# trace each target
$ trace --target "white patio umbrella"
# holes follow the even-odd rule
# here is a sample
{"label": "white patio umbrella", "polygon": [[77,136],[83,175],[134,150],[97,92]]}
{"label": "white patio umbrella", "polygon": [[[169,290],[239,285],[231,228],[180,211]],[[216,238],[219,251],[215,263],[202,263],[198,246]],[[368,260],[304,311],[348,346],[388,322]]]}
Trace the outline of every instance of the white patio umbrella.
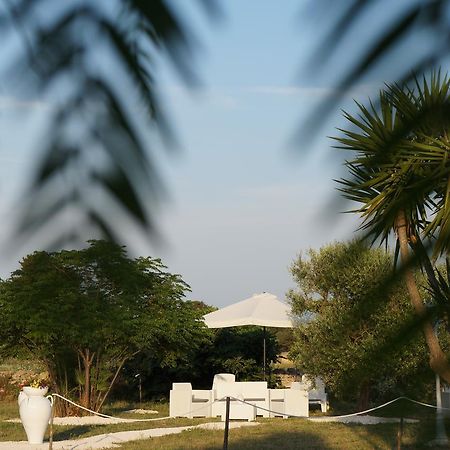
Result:
{"label": "white patio umbrella", "polygon": [[251,297],[218,310],[210,313],[203,316],[206,324],[208,328],[222,328],[251,325],[262,326],[264,331],[263,354],[263,361],[264,379],[266,370],[266,327],[289,328],[293,328],[293,322],[290,316],[291,312],[290,306],[280,301],[275,295],[265,292],[260,294],[255,294]]}

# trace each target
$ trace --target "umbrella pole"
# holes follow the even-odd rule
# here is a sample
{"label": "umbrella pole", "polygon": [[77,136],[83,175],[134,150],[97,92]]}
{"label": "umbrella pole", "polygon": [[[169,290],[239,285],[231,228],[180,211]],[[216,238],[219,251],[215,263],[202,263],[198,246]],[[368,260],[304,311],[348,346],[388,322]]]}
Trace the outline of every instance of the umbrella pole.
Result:
{"label": "umbrella pole", "polygon": [[264,381],[266,381],[266,328],[264,325],[263,330],[263,373]]}

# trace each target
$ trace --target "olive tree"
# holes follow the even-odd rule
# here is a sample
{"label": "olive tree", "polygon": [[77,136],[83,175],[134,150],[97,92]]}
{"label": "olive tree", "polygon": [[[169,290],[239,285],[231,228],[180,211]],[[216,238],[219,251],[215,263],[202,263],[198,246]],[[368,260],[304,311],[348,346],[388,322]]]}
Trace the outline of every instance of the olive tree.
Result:
{"label": "olive tree", "polygon": [[106,241],[91,241],[89,248],[51,253],[39,251],[27,256],[22,260],[19,268],[1,285],[0,312],[2,348],[3,352],[26,348],[31,355],[44,363],[52,379],[55,391],[66,396],[76,394],[82,405],[96,410],[100,409],[125,363],[142,351],[157,353],[161,364],[171,364],[179,353],[196,345],[204,327],[197,310],[184,303],[183,296],[189,288],[179,275],[169,273],[160,260],[147,257],[128,259],[124,248]]}

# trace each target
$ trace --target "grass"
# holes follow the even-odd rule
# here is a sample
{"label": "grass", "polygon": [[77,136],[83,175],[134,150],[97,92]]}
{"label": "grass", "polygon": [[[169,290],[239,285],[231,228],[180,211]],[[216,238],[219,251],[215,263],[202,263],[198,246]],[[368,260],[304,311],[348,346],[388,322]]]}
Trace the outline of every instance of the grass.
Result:
{"label": "grass", "polygon": [[[347,449],[370,450],[375,449],[386,450],[396,448],[396,438],[399,424],[365,425],[311,422],[303,419],[259,419],[260,426],[230,430],[229,443],[229,450],[251,450],[255,449],[268,450],[317,449]],[[123,450],[151,449],[177,450],[221,450],[223,445],[223,431],[199,430],[189,430],[179,434],[125,443],[119,448]],[[54,426],[54,439],[58,441],[121,431],[193,425],[213,421],[210,419],[170,419],[153,422],[140,422],[110,425],[76,426]],[[412,450],[429,448],[426,444],[434,438],[435,428],[434,414],[419,412],[415,415],[421,418],[419,423],[405,423],[402,449]],[[16,401],[0,402],[0,441],[26,440],[26,436],[20,423],[16,424],[4,422],[5,419],[18,417],[18,408]],[[122,417],[163,417],[167,415],[169,405],[162,403],[146,403],[141,406],[145,409],[155,409],[159,411],[158,415],[146,416],[130,414],[124,411],[138,407],[136,404],[117,402],[105,408],[104,413]],[[450,436],[450,419],[446,419],[446,431]],[[401,412],[396,408],[395,413]]]}
{"label": "grass", "polygon": [[5,372],[11,372],[11,373],[19,371],[32,371],[36,373],[39,373],[45,370],[44,366],[38,362],[33,360],[16,358],[10,357],[12,358],[7,358],[0,360],[0,373]]}
{"label": "grass", "polygon": [[[179,418],[175,419],[167,419],[158,421],[100,425],[85,425],[81,426],[67,425],[63,426],[59,425],[54,425],[54,440],[61,440],[74,439],[121,431],[126,431],[159,428],[186,426],[214,421],[214,419],[194,419]],[[21,423],[13,423],[5,422],[6,419],[18,418],[18,407],[16,401],[2,401],[0,404],[0,441],[15,441],[26,440],[26,435]],[[124,402],[116,402],[105,407],[102,412],[117,417],[142,419],[151,418],[164,417],[168,416],[168,403],[145,403],[141,405],[143,409],[157,410],[160,413],[148,415],[126,413],[125,411],[139,407],[137,405]],[[48,439],[48,431],[45,438]]]}
{"label": "grass", "polygon": [[[323,423],[316,423],[300,419],[271,419],[262,421],[260,426],[229,430],[229,450],[295,450],[299,449],[344,450],[350,449],[365,450],[388,450],[396,448],[398,424],[383,424],[366,426],[353,424]],[[223,445],[223,431],[190,430],[177,435],[172,435],[146,440],[129,442],[121,445],[120,450],[135,450],[148,448],[170,450],[221,450]],[[402,450],[430,449],[427,445],[434,437],[434,424],[433,423],[405,424],[402,442]]]}

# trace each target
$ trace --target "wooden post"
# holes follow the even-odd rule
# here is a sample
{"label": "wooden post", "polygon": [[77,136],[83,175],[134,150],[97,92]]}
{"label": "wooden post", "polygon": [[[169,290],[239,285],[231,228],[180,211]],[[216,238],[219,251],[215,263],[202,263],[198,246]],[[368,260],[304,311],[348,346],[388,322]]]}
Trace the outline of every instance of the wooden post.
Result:
{"label": "wooden post", "polygon": [[263,330],[263,371],[264,381],[266,381],[266,328],[264,325]]}
{"label": "wooden post", "polygon": [[228,450],[228,444],[229,426],[230,406],[230,397],[226,397],[226,411],[225,422],[224,437],[223,450]]}
{"label": "wooden post", "polygon": [[142,407],[142,379],[140,373],[139,375],[139,405],[141,409]]}
{"label": "wooden post", "polygon": [[55,411],[55,405],[56,397],[52,397],[51,408],[51,414],[49,428],[49,450],[52,450],[53,448],[53,422]]}
{"label": "wooden post", "polygon": [[397,450],[401,450],[402,443],[403,429],[403,414],[402,414],[400,419],[399,430],[398,428],[397,439]]}

